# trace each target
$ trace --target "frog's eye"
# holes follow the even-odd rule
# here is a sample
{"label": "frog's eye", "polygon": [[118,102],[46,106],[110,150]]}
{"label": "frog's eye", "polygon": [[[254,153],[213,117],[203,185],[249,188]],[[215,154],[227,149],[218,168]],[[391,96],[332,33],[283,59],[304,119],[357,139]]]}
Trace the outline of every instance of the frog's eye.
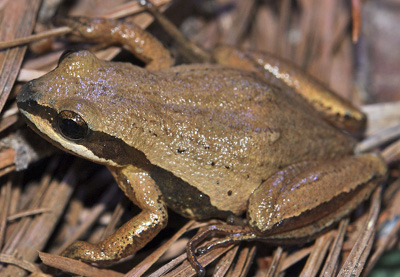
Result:
{"label": "frog's eye", "polygon": [[61,55],[58,62],[58,65],[67,57],[72,54],[76,52],[78,52],[78,50],[72,49],[67,49],[69,50],[65,50]]}
{"label": "frog's eye", "polygon": [[86,138],[89,133],[89,128],[87,124],[82,117],[78,114],[72,111],[64,110],[59,113],[58,116],[57,125],[60,132],[66,139],[77,141]]}

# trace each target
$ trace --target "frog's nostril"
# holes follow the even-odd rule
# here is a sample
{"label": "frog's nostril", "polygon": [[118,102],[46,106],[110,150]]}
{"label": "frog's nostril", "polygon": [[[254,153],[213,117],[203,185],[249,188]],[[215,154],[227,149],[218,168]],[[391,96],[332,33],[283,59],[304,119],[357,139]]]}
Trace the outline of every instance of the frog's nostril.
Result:
{"label": "frog's nostril", "polygon": [[22,87],[17,96],[17,103],[30,101],[31,100],[35,100],[36,91],[34,88],[33,83],[32,81],[27,83]]}
{"label": "frog's nostril", "polygon": [[23,108],[22,107],[27,105],[30,106],[35,102],[36,103],[38,99],[38,95],[39,96],[32,81],[31,81],[22,86],[21,90],[18,92],[17,99],[17,104],[19,108]]}

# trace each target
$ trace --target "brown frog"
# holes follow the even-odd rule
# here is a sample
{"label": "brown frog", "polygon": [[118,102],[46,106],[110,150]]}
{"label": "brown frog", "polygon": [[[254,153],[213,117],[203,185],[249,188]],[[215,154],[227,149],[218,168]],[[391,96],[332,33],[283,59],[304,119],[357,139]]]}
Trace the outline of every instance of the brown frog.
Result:
{"label": "brown frog", "polygon": [[[17,97],[18,107],[30,126],[45,138],[65,151],[107,166],[128,198],[141,208],[142,212],[126,223],[111,236],[96,244],[78,241],[65,250],[63,255],[89,262],[109,262],[118,260],[139,250],[166,226],[168,217],[167,207],[187,217],[199,220],[211,218],[227,219],[247,212],[247,226],[215,226],[208,229],[228,236],[218,244],[243,240],[261,239],[278,243],[309,238],[335,223],[366,199],[386,175],[386,164],[378,154],[353,155],[354,139],[333,125],[353,131],[361,131],[365,125],[364,115],[297,68],[270,55],[239,50],[228,47],[220,47],[211,54],[201,53],[208,63],[171,66],[174,60],[155,38],[133,25],[122,21],[76,18],[67,21],[81,36],[95,40],[103,39],[124,44],[149,65],[146,69],[127,63],[102,61],[86,50],[65,53],[60,59],[58,67],[44,76],[29,82],[23,87]],[[205,271],[197,262],[193,253],[195,242],[188,246],[190,261],[201,275]],[[162,16],[152,9],[157,18],[163,20]]]}

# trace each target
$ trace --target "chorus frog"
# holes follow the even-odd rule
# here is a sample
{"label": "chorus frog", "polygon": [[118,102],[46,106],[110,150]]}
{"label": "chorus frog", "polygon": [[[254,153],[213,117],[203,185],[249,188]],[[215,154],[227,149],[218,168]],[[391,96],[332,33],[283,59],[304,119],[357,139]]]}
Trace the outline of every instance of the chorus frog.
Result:
{"label": "chorus frog", "polygon": [[[227,219],[247,213],[247,226],[214,228],[227,234],[236,233],[235,240],[266,239],[280,242],[309,238],[338,221],[369,196],[386,174],[386,165],[378,154],[353,155],[356,140],[333,125],[360,131],[365,123],[365,116],[298,69],[266,54],[242,51],[227,47],[219,48],[211,54],[208,63],[172,66],[173,59],[157,40],[133,25],[120,21],[77,18],[67,22],[84,37],[122,43],[150,65],[145,69],[128,63],[99,60],[93,53],[86,50],[67,52],[61,57],[57,68],[47,74],[24,85],[17,97],[18,106],[29,125],[45,138],[65,151],[107,166],[128,198],[141,208],[142,212],[126,223],[111,236],[96,244],[78,241],[69,247],[62,255],[90,262],[108,262],[118,260],[137,251],[152,239],[167,223],[167,207],[186,217],[201,220],[211,218]],[[192,261],[201,273],[202,268]]]}

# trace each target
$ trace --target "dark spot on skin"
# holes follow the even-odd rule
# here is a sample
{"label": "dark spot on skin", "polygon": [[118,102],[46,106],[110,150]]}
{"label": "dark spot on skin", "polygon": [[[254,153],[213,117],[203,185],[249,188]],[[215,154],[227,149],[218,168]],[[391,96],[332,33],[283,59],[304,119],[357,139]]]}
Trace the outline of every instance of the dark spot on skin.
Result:
{"label": "dark spot on skin", "polygon": [[183,149],[177,149],[177,153],[180,153],[178,154],[183,153],[186,151]]}
{"label": "dark spot on skin", "polygon": [[231,196],[232,194],[232,190],[229,190],[227,193],[228,196]]}
{"label": "dark spot on skin", "polygon": [[248,180],[250,177],[250,175],[248,173],[246,177],[247,177]]}
{"label": "dark spot on skin", "polygon": [[153,132],[150,130],[148,131],[150,135],[151,134],[153,136],[157,137],[157,134]]}
{"label": "dark spot on skin", "polygon": [[230,168],[230,166],[226,166],[225,164],[225,168],[229,170]]}
{"label": "dark spot on skin", "polygon": [[211,162],[211,166],[215,166],[215,162]]}
{"label": "dark spot on skin", "polygon": [[219,181],[216,181],[216,184],[219,185]]}

